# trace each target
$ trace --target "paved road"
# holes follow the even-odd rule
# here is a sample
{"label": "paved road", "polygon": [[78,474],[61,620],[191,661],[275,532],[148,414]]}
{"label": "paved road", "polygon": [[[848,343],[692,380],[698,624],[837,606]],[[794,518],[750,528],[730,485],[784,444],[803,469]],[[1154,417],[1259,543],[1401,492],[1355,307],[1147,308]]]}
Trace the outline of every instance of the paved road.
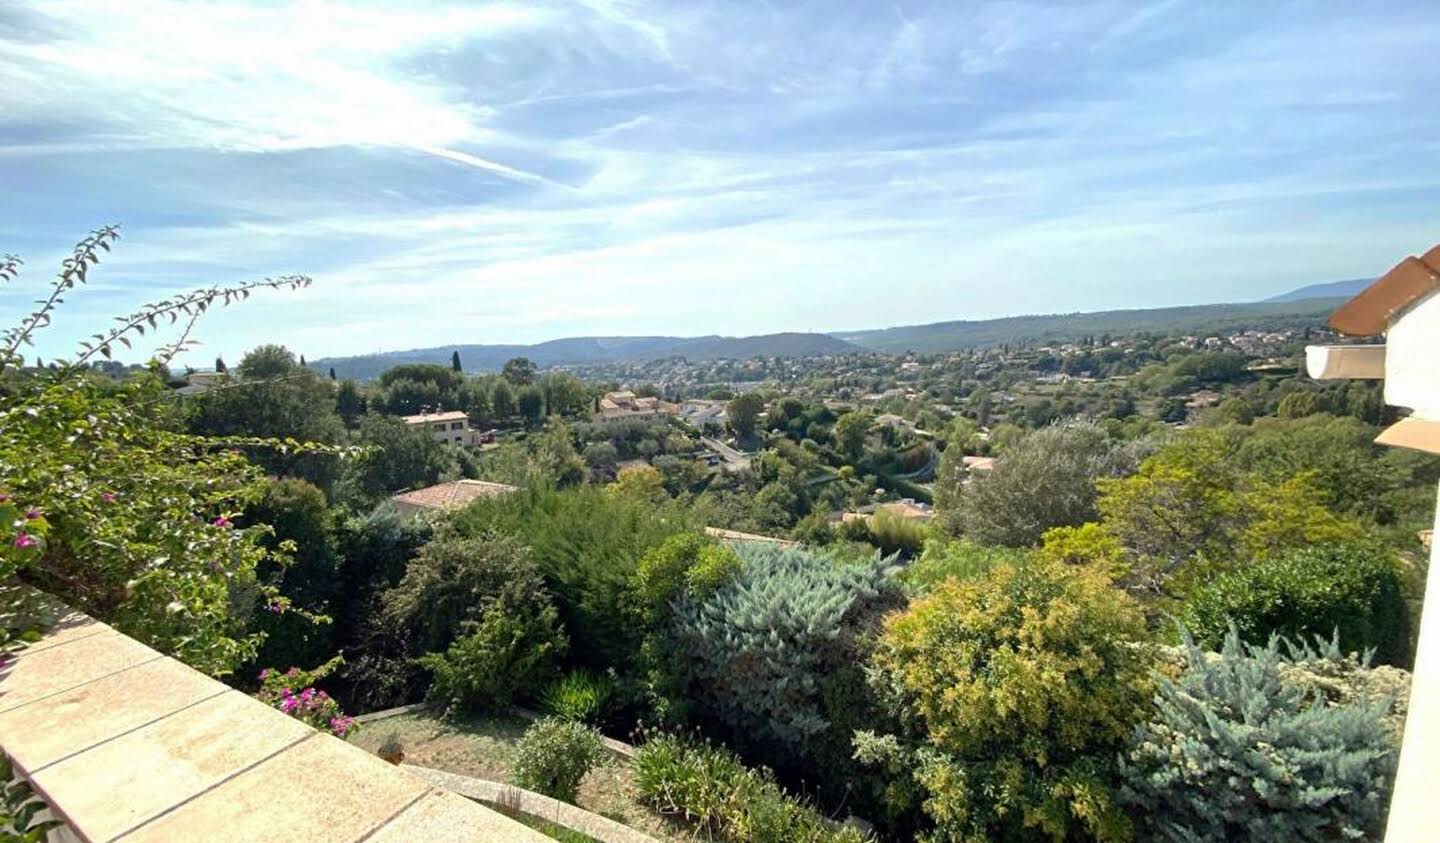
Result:
{"label": "paved road", "polygon": [[734,471],[751,467],[751,459],[740,451],[718,440],[702,436],[701,442],[725,460],[727,470]]}

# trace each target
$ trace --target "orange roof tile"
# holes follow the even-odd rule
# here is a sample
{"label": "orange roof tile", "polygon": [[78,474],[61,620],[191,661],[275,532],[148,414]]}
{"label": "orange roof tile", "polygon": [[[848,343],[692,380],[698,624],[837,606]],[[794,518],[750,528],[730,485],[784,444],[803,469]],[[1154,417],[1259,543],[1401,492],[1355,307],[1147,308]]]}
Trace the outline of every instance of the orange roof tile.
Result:
{"label": "orange roof tile", "polygon": [[1327,323],[1342,335],[1367,336],[1383,332],[1392,318],[1415,301],[1440,287],[1440,244],[1419,257],[1406,257],[1388,272],[1336,310]]}
{"label": "orange roof tile", "polygon": [[463,506],[481,497],[494,497],[517,491],[516,487],[504,484],[466,479],[462,479],[397,494],[391,497],[395,502],[428,509],[442,510]]}

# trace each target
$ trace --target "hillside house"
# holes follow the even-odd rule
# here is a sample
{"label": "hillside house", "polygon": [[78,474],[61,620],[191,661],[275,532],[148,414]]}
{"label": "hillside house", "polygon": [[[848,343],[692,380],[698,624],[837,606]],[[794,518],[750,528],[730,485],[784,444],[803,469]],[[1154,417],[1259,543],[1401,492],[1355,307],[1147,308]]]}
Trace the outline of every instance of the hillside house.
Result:
{"label": "hillside house", "polygon": [[[1376,442],[1440,455],[1440,245],[1419,257],[1408,257],[1338,309],[1328,322],[1341,335],[1360,337],[1384,336],[1383,344],[1312,346],[1307,349],[1307,371],[1317,379],[1383,379],[1385,403],[1409,411],[1409,415],[1382,432]],[[1440,824],[1440,803],[1428,791],[1440,773],[1440,576],[1427,578],[1424,605],[1429,609],[1421,614],[1406,726],[1388,820],[1386,840],[1391,843],[1430,840]],[[1437,570],[1437,551],[1431,542],[1429,571]]]}
{"label": "hillside house", "polygon": [[432,512],[440,512],[463,507],[480,498],[494,497],[518,491],[516,487],[504,484],[468,479],[463,479],[399,493],[391,497],[401,514],[410,515]]}
{"label": "hillside house", "polygon": [[708,425],[724,427],[728,420],[728,401],[693,399],[685,401],[680,405],[679,416],[694,427],[698,429],[703,429]]}
{"label": "hillside house", "polygon": [[474,447],[480,445],[484,436],[472,427],[467,414],[462,411],[448,411],[433,413],[425,413],[401,417],[408,427],[426,429],[437,442],[460,445],[466,447]]}
{"label": "hillside house", "polygon": [[627,420],[658,421],[678,414],[681,409],[678,405],[664,401],[656,397],[637,397],[632,391],[618,391],[605,394],[598,400],[592,419],[598,423],[609,423]]}

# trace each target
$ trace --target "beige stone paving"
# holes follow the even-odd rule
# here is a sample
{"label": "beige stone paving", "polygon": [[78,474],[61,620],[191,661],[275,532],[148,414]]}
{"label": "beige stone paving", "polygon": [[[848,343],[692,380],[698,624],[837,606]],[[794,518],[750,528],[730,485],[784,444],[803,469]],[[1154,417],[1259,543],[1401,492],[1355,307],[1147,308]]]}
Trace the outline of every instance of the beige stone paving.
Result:
{"label": "beige stone paving", "polygon": [[[535,843],[548,839],[510,818],[440,789],[334,737],[315,730],[40,594],[35,600],[50,603],[57,623],[43,639],[0,666],[0,744],[14,761],[17,774],[31,781],[38,795],[69,823],[68,838],[86,841],[288,841],[300,839],[342,843],[402,840]],[[12,588],[0,587],[0,615],[19,601],[35,601]]]}
{"label": "beige stone paving", "polygon": [[166,718],[43,769],[34,776],[34,783],[85,825],[81,830],[93,840],[109,840],[214,786],[236,772],[255,764],[312,734],[310,728],[292,717],[268,722],[263,729],[241,729],[254,701],[237,691],[228,691],[199,703],[180,716]]}

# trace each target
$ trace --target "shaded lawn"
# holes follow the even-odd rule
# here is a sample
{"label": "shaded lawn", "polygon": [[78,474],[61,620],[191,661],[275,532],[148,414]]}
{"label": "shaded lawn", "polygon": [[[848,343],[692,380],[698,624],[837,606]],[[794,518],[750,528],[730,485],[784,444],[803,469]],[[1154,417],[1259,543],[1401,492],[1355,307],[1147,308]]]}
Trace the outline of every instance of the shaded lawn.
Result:
{"label": "shaded lawn", "polygon": [[[508,782],[517,745],[529,722],[520,718],[475,716],[445,719],[428,712],[402,715],[366,725],[349,742],[374,753],[389,736],[394,735],[404,747],[405,763],[498,782]],[[578,802],[579,806],[662,840],[684,843],[701,839],[682,825],[664,817],[637,802],[628,764],[608,756],[606,763],[592,770],[582,782]]]}

